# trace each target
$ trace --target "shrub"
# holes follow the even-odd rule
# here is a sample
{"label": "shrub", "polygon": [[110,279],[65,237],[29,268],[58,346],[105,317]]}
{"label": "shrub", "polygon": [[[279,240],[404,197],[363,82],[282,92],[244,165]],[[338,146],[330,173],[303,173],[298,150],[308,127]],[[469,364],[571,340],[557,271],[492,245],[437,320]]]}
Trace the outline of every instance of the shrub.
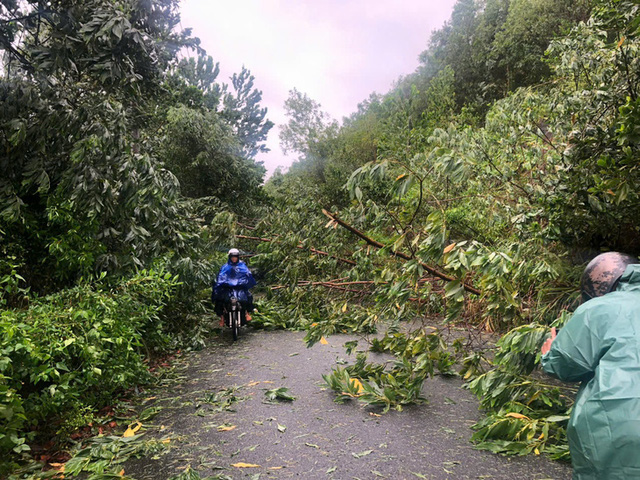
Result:
{"label": "shrub", "polygon": [[52,433],[64,426],[64,422],[89,408],[95,408],[109,401],[115,393],[145,380],[149,374],[144,358],[168,343],[163,327],[161,312],[178,284],[177,278],[163,271],[146,270],[107,287],[102,278],[94,285],[84,282],[73,288],[33,301],[29,308],[24,310],[5,310],[0,313],[0,456],[7,458],[11,451],[18,454],[29,449],[27,444],[40,429]]}

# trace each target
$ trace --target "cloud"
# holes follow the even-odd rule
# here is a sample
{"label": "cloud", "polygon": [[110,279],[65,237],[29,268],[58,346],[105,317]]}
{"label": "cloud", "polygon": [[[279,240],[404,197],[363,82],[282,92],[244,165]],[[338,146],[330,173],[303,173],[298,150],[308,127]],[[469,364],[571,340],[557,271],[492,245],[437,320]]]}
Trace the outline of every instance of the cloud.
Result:
{"label": "cloud", "polygon": [[[338,119],[349,114],[374,91],[385,93],[399,76],[413,72],[418,64],[417,57],[426,47],[430,33],[441,26],[450,16],[455,0],[446,0],[435,2],[415,0],[321,0],[314,1],[285,0],[183,0],[182,9],[182,27],[192,27],[194,35],[201,39],[202,45],[221,67],[220,81],[225,81],[244,65],[256,76],[255,85],[263,91],[263,105],[269,109],[268,117],[278,125],[286,122],[283,105],[290,89],[296,88],[320,103],[331,116]],[[278,146],[277,128],[269,134],[268,146],[273,150],[260,158],[271,172],[278,165],[289,165],[293,159],[283,155]]]}

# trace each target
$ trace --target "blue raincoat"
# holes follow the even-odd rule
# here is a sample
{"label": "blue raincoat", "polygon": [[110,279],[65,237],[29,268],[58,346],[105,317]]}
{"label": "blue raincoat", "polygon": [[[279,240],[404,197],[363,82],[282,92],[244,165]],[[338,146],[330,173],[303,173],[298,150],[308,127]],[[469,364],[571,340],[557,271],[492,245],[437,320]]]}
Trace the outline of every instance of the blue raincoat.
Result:
{"label": "blue raincoat", "polygon": [[574,472],[573,480],[623,480],[640,479],[640,264],[628,265],[615,291],[592,299],[581,305],[553,341],[549,352],[542,356],[542,366],[547,373],[561,380],[582,382],[570,418],[567,431]]}
{"label": "blue raincoat", "polygon": [[212,296],[212,302],[216,303],[225,302],[233,295],[244,305],[251,305],[253,300],[252,294],[248,290],[257,284],[251,272],[244,262],[238,261],[235,265],[229,261],[222,266],[213,287]]}

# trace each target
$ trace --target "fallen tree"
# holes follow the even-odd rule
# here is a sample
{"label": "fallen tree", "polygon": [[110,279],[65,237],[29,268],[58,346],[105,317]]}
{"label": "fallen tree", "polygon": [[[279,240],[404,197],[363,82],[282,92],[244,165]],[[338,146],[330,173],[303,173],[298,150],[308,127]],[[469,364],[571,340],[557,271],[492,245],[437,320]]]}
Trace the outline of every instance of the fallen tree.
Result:
{"label": "fallen tree", "polygon": [[[389,248],[387,246],[369,237],[351,225],[341,220],[338,216],[323,209],[322,212],[333,221],[328,225],[329,227],[333,223],[340,225],[362,239],[368,244],[376,248],[381,249]],[[421,261],[417,262],[430,274],[440,279],[449,282],[456,281],[459,279],[452,277]],[[390,250],[390,255],[406,260],[415,260],[415,258],[403,252],[391,249]],[[465,291],[478,295],[483,294],[480,290],[465,282],[461,281],[461,284]]]}
{"label": "fallen tree", "polygon": [[[346,292],[369,295],[375,293],[365,289],[346,288],[346,287],[360,285],[364,286],[381,285],[388,285],[390,282],[364,281],[344,281],[345,277],[339,279],[326,281],[317,281],[303,280],[298,282],[295,286],[302,287],[308,286],[313,287],[322,287]],[[289,285],[277,285],[269,287],[273,291],[289,288]],[[425,300],[423,299],[415,297],[410,297],[406,300],[413,302],[422,302]],[[428,282],[429,280],[425,278],[419,280],[418,284],[423,284]]]}

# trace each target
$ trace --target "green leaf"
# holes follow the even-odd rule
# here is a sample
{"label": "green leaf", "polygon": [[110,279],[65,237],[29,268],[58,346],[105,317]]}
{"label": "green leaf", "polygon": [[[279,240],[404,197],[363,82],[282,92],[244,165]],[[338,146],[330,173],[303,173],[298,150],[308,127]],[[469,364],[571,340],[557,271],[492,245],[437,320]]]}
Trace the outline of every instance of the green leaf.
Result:
{"label": "green leaf", "polygon": [[373,451],[374,450],[367,450],[362,452],[356,453],[352,453],[352,456],[355,458],[359,458],[370,455]]}
{"label": "green leaf", "polygon": [[288,388],[284,387],[274,388],[275,389],[266,390],[264,394],[269,401],[293,401],[297,398],[290,393]]}

